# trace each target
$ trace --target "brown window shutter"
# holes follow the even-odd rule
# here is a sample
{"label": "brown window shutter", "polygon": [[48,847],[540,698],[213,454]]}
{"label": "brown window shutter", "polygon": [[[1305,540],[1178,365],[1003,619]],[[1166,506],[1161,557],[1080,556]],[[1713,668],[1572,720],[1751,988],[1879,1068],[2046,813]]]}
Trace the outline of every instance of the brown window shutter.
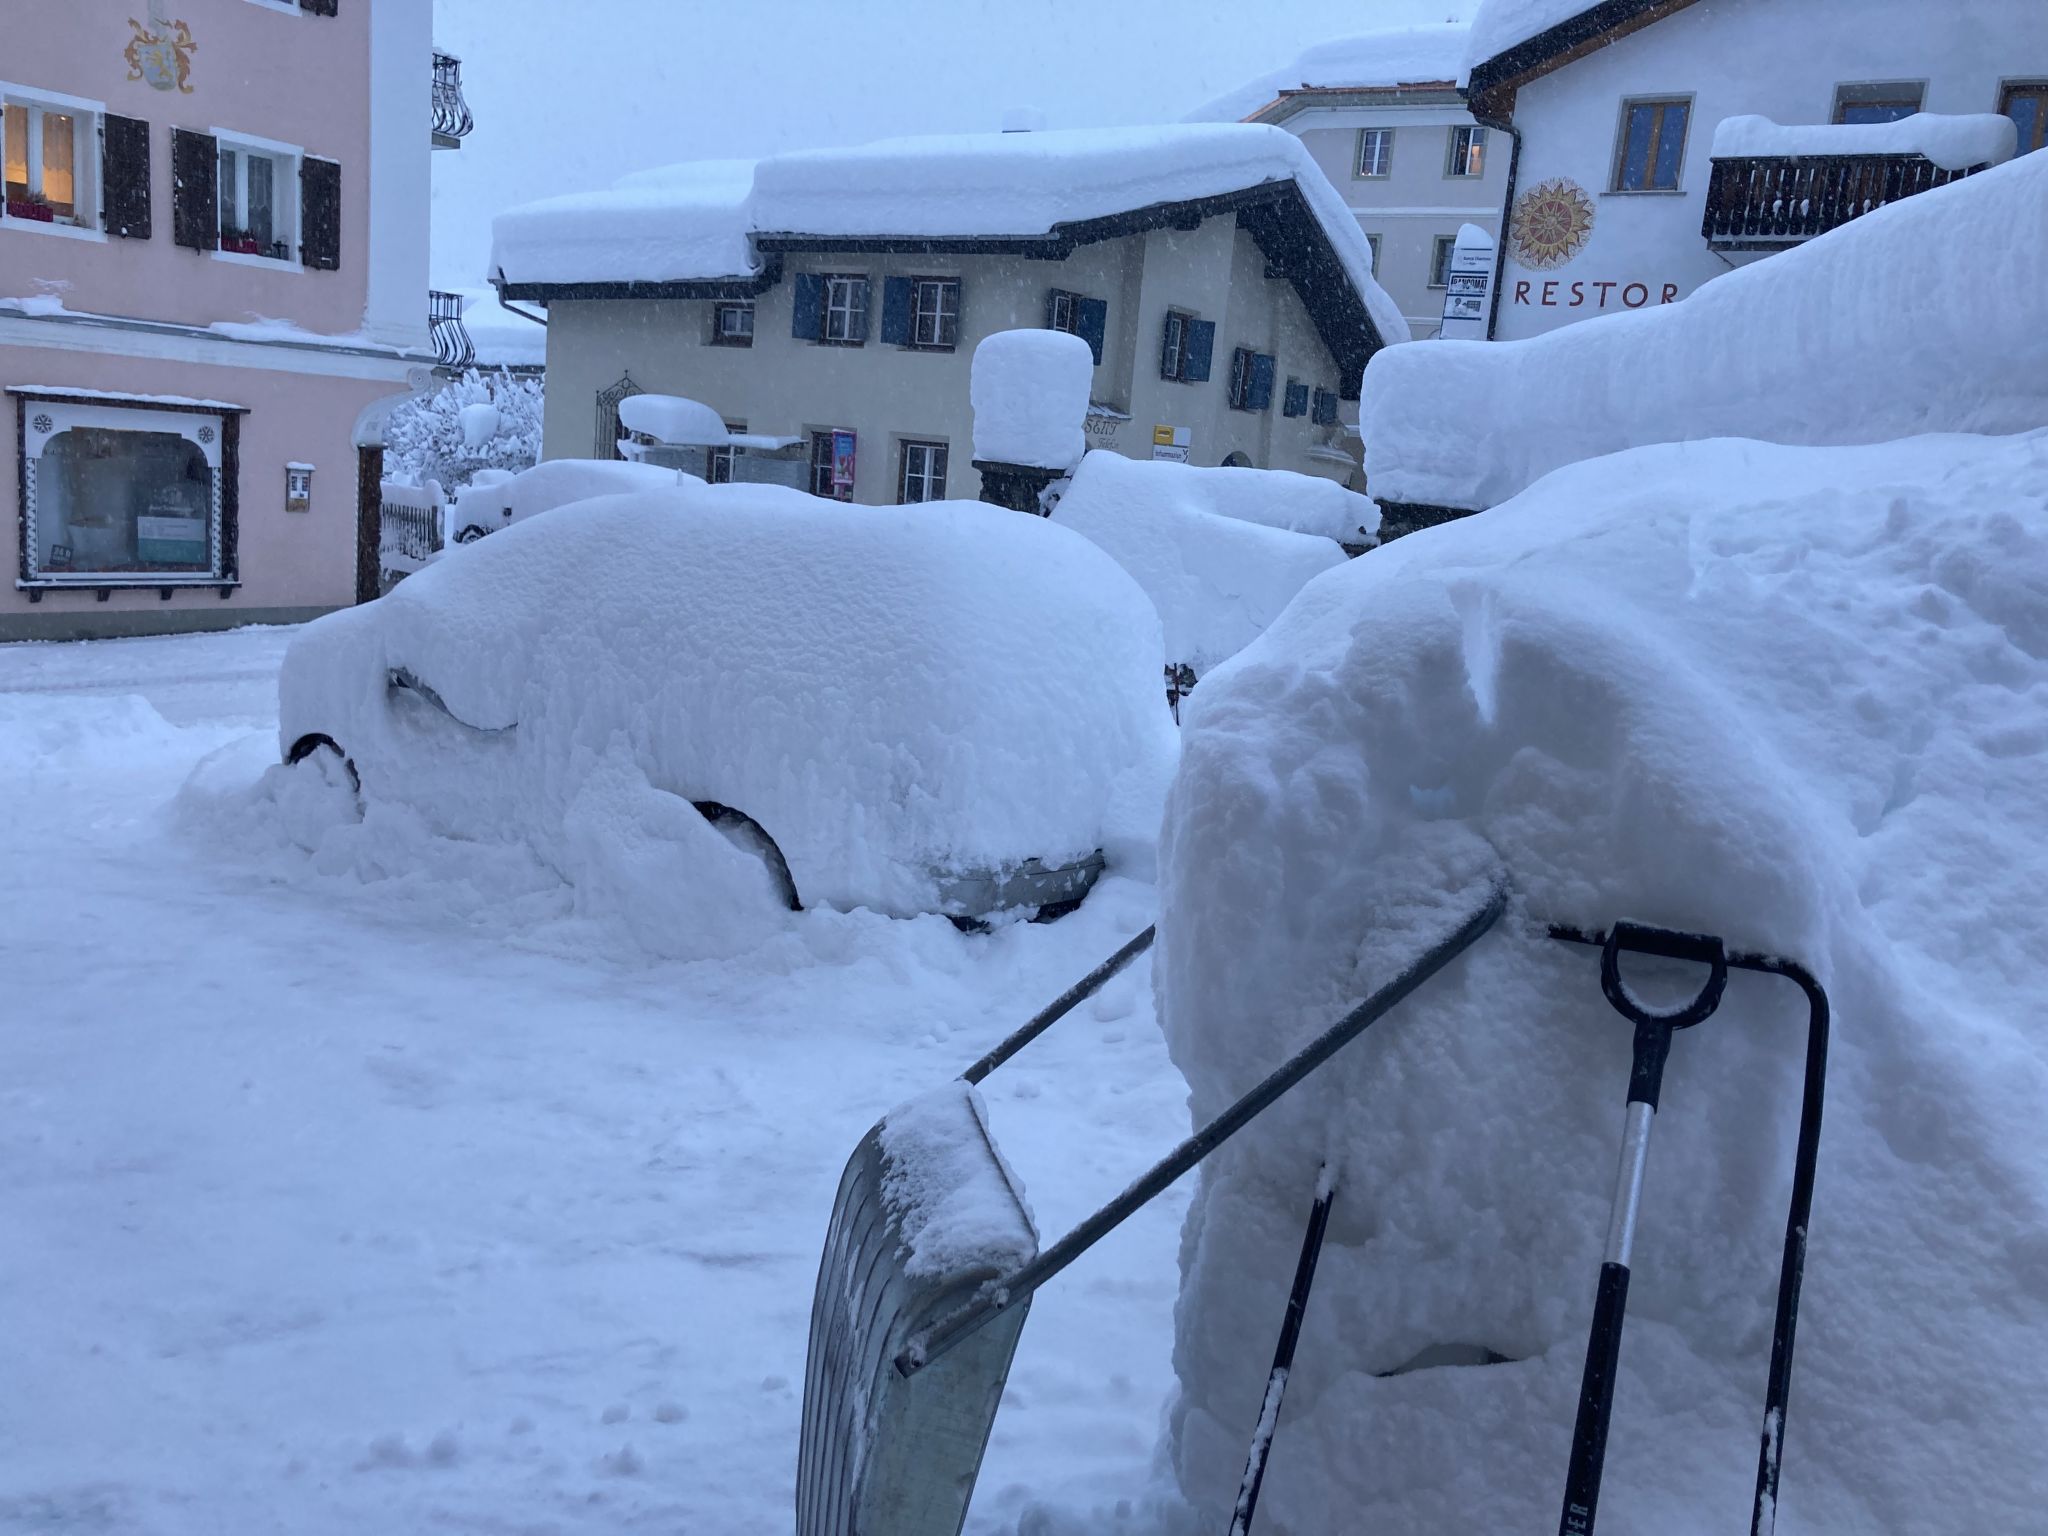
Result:
{"label": "brown window shutter", "polygon": [[174,128],[172,137],[173,205],[174,243],[203,252],[217,249],[220,240],[217,196],[218,142],[212,135]]}
{"label": "brown window shutter", "polygon": [[146,122],[109,114],[102,118],[102,181],[106,232],[120,238],[143,239],[151,238],[150,129]]}
{"label": "brown window shutter", "polygon": [[300,8],[309,14],[333,17],[337,15],[338,0],[299,0]]}
{"label": "brown window shutter", "polygon": [[308,157],[302,163],[302,262],[308,268],[330,271],[338,269],[340,262],[341,167],[338,163]]}

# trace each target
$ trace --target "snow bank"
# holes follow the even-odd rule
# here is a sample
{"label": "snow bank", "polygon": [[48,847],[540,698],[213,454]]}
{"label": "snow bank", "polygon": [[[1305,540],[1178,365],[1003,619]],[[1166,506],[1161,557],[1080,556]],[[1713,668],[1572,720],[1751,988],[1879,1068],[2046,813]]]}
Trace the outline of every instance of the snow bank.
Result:
{"label": "snow bank", "polygon": [[629,430],[644,434],[666,445],[723,445],[729,442],[731,435],[722,417],[710,407],[696,400],[670,395],[642,394],[619,401],[618,418]]}
{"label": "snow bank", "polygon": [[758,270],[749,242],[746,207],[753,168],[748,161],[705,161],[625,177],[610,190],[550,198],[502,212],[494,219],[490,270],[494,278],[514,284],[744,279]]}
{"label": "snow bank", "polygon": [[492,497],[500,500],[509,519],[515,522],[577,502],[627,493],[673,488],[686,476],[674,469],[621,461],[564,459],[545,462],[519,473],[501,485],[489,488]]}
{"label": "snow bank", "polygon": [[[1677,304],[1584,322],[1529,340],[1489,343],[1458,341],[1378,352],[1366,369],[1361,407],[1370,489],[1379,500],[1481,509],[1505,500],[1558,466],[1642,444],[1728,436],[1820,445],[1876,442],[1928,431],[2014,432],[2048,423],[2048,379],[2039,338],[2048,334],[2048,247],[2012,236],[2048,206],[2048,156],[2033,155],[1887,206],[1793,250],[1716,279]],[[1445,433],[1441,423],[1454,416],[1490,424],[1485,431]]]}
{"label": "snow bank", "polygon": [[[1402,540],[1313,583],[1263,638],[1193,695],[1161,849],[1160,1014],[1199,1122],[1436,935],[1502,864],[1520,894],[1503,927],[1207,1165],[1185,1232],[1170,1451],[1182,1485],[1219,1530],[1243,1460],[1318,1167],[1333,1163],[1337,1198],[1259,1520],[1275,1532],[1516,1530],[1557,1505],[1621,1128],[1631,1029],[1601,1000],[1594,954],[1546,938],[1544,923],[1638,920],[1702,929],[1810,963],[1833,994],[1835,1027],[1779,1526],[1819,1536],[1965,1536],[2032,1527],[2048,1419],[2037,1362],[2048,1319],[2048,1048],[2037,1026],[2048,922],[2048,432],[2006,438],[1933,437],[1858,449],[1807,449],[1728,441],[1655,447],[1562,470],[1504,508]],[[1735,975],[1718,1015],[1674,1044],[1649,1167],[1601,1512],[1603,1527],[1683,1536],[1745,1527],[1799,1097],[1804,1001],[1781,980]],[[1510,1363],[1388,1372],[1448,1349]]]}
{"label": "snow bank", "polygon": [[1330,539],[1265,526],[1217,512],[1217,503],[1247,498],[1247,488],[1236,485],[1216,489],[1216,483],[1237,475],[1283,482],[1266,488],[1277,504],[1291,488],[1285,481],[1324,484],[1305,476],[1132,460],[1105,450],[1084,457],[1053,514],[1054,521],[1079,532],[1108,552],[1145,589],[1164,626],[1165,661],[1190,664],[1200,677],[1265,631],[1308,580],[1345,562],[1345,552]]}
{"label": "snow bank", "polygon": [[1035,1256],[1037,1239],[1033,1221],[990,1136],[982,1096],[963,1080],[955,1080],[889,1111],[880,1128],[884,1198],[899,1214],[899,1229],[909,1252],[904,1271],[912,1277],[954,1275],[980,1266],[1004,1273]]}
{"label": "snow bank", "polygon": [[1299,90],[1339,90],[1453,82],[1458,79],[1469,32],[1462,22],[1442,22],[1392,28],[1323,42],[1304,51],[1291,62],[1218,97],[1188,115],[1189,122],[1238,122],[1274,102],[1284,92]]}
{"label": "snow bank", "polygon": [[1711,157],[1920,154],[1941,168],[1954,171],[2011,160],[2017,148],[2016,122],[2000,114],[1944,114],[1916,113],[1893,122],[1877,124],[1779,124],[1761,115],[1742,115],[1721,120],[1713,133]]}
{"label": "snow bank", "polygon": [[[897,915],[940,909],[949,876],[1011,869],[1030,857],[1060,864],[1103,848],[1118,867],[1148,877],[1159,799],[1177,747],[1160,682],[1159,624],[1136,585],[1102,552],[1071,531],[967,502],[853,510],[777,487],[672,485],[668,490],[587,502],[573,516],[535,517],[458,551],[376,603],[316,621],[288,652],[281,682],[281,746],[320,731],[345,744],[371,803],[402,802],[444,836],[527,841],[548,865],[576,879],[575,807],[596,765],[621,746],[649,794],[720,803],[753,817],[778,844],[805,905],[866,906]],[[657,891],[691,884],[697,854],[670,834],[659,879],[638,875],[655,922],[676,920]],[[396,668],[430,689],[387,687]]]}
{"label": "snow bank", "polygon": [[975,459],[1064,470],[1075,464],[1086,450],[1084,423],[1089,410],[1094,365],[1090,346],[1079,337],[1052,330],[1012,330],[992,334],[978,343],[972,360],[971,383]]}

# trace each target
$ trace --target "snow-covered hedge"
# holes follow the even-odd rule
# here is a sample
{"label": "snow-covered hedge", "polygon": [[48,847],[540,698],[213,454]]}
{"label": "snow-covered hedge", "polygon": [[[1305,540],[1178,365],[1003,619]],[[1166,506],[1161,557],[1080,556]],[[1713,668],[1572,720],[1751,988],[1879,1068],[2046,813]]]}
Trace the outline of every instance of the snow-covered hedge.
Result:
{"label": "snow-covered hedge", "polygon": [[385,475],[392,480],[421,485],[432,479],[451,492],[464,485],[480,470],[523,471],[539,461],[542,441],[543,389],[540,379],[471,369],[427,396],[406,402],[394,411],[386,427]]}
{"label": "snow-covered hedge", "polygon": [[1380,501],[1477,509],[1501,503],[1560,465],[1645,444],[1733,436],[1796,444],[1868,443],[1934,431],[2011,432],[2048,424],[2048,378],[2040,339],[2048,334],[2048,241],[2017,233],[2039,229],[2048,198],[2048,155],[2036,154],[1887,206],[1806,244],[1716,279],[1677,304],[1578,323],[1533,339],[1495,343],[1456,341],[1383,349],[1365,369],[1361,414],[1370,491]]}
{"label": "snow-covered hedge", "polygon": [[[1159,1008],[1199,1123],[1395,970],[1505,867],[1518,894],[1504,925],[1206,1165],[1184,1236],[1170,1458],[1210,1530],[1226,1525],[1319,1166],[1332,1165],[1336,1202],[1259,1519],[1285,1532],[1525,1530],[1559,1498],[1621,1127],[1632,1030],[1601,998],[1596,955],[1545,936],[1548,921],[1603,926],[1620,917],[1701,930],[1807,962],[1832,990],[1836,1019],[1778,1528],[1818,1536],[1960,1536],[2034,1528],[2048,1412],[2038,1361],[2048,1325],[2048,1039],[2038,1027],[2048,916],[2048,432],[1820,449],[1728,442],[1659,446],[1568,468],[1492,513],[1397,542],[1312,582],[1271,630],[1193,694],[1161,851]],[[1649,1168],[1601,1512],[1603,1529],[1688,1535],[1746,1528],[1798,1105],[1806,1009],[1787,983],[1736,976],[1717,1015],[1674,1043]],[[1484,1352],[1512,1363],[1398,1371],[1415,1361]]]}

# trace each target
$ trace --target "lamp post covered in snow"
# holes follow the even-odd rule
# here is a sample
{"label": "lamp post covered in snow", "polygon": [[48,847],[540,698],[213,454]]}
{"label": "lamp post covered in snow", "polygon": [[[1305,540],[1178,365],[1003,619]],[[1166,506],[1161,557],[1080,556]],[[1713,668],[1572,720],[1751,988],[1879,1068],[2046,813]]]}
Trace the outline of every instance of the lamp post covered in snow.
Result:
{"label": "lamp post covered in snow", "polygon": [[1042,516],[1050,510],[1043,495],[1054,482],[1069,474],[1085,452],[1085,426],[1094,366],[1089,344],[1076,336],[1053,330],[1012,330],[991,334],[977,346],[972,364],[971,397],[974,416],[974,467],[981,473],[981,501]]}

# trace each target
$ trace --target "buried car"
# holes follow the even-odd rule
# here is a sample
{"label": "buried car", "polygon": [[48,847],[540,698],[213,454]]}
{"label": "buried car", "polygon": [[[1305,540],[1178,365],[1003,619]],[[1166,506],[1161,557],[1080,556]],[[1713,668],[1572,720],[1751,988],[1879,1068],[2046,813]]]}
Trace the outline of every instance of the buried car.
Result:
{"label": "buried car", "polygon": [[376,602],[314,621],[288,650],[280,680],[280,745],[287,763],[345,770],[361,803],[400,803],[443,837],[522,842],[574,883],[580,806],[599,777],[630,771],[643,822],[662,822],[682,803],[765,860],[788,904],[975,919],[1010,910],[1051,916],[1079,901],[1104,867],[1147,862],[1177,744],[1157,683],[1162,647],[1158,618],[1142,591],[1109,557],[1076,533],[973,502],[856,509],[774,486],[685,484],[547,512],[456,552]]}

